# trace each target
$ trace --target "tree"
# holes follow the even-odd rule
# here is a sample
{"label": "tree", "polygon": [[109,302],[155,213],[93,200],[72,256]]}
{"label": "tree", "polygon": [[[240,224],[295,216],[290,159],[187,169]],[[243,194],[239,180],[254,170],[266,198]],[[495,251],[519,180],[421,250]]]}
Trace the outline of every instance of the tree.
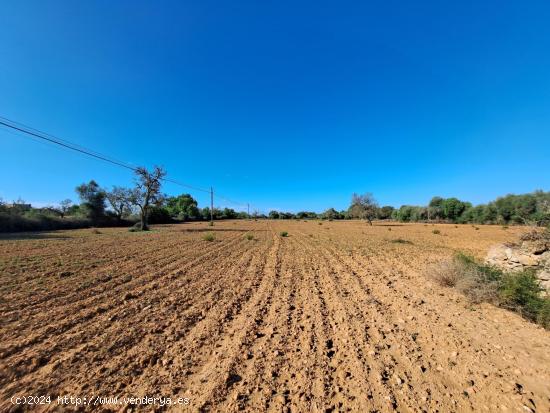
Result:
{"label": "tree", "polygon": [[110,192],[105,191],[106,198],[114,212],[116,217],[119,222],[121,221],[123,216],[129,214],[131,209],[130,201],[131,197],[131,189],[115,186],[113,188]]}
{"label": "tree", "polygon": [[408,222],[412,220],[412,218],[415,214],[415,209],[419,207],[404,205],[397,210],[395,215],[398,220],[404,222]]}
{"label": "tree", "polygon": [[377,218],[380,219],[390,219],[394,210],[394,207],[392,206],[384,206],[380,208],[379,207]]}
{"label": "tree", "polygon": [[370,225],[372,225],[372,220],[376,218],[377,211],[378,209],[378,205],[375,199],[371,193],[368,193],[361,195],[354,193],[352,196],[351,206],[349,207],[351,217],[362,219],[367,219]]}
{"label": "tree", "polygon": [[148,215],[151,205],[160,204],[162,200],[162,195],[160,191],[162,179],[166,176],[166,172],[162,167],[156,166],[150,171],[143,167],[138,167],[135,172],[136,174],[136,186],[130,191],[128,202],[140,209],[140,229],[144,231],[148,230]]}
{"label": "tree", "polygon": [[454,222],[459,218],[462,213],[466,210],[469,205],[461,201],[456,198],[448,198],[443,200],[442,205],[443,213],[443,217]]}
{"label": "tree", "polygon": [[106,194],[94,180],[92,180],[87,184],[84,183],[76,188],[76,192],[83,203],[82,204],[80,210],[84,211],[85,215],[95,221],[105,216],[105,204]]}
{"label": "tree", "polygon": [[295,216],[296,219],[307,219],[307,218],[311,219],[315,219],[317,218],[317,214],[315,212],[307,211],[299,211]]}
{"label": "tree", "polygon": [[274,210],[271,210],[268,215],[269,219],[279,219],[280,216],[278,211]]}
{"label": "tree", "polygon": [[198,208],[198,204],[196,200],[189,194],[182,194],[176,197],[171,197],[167,199],[167,208],[171,216],[176,217],[182,220],[194,219],[198,219],[202,216]]}
{"label": "tree", "polygon": [[233,219],[237,218],[237,214],[235,210],[231,208],[224,208],[223,212],[222,213],[222,218],[225,219]]}
{"label": "tree", "polygon": [[444,217],[443,206],[444,198],[438,196],[434,196],[430,201],[430,202],[428,206],[428,218],[431,219],[441,219]]}
{"label": "tree", "polygon": [[341,219],[341,217],[340,213],[333,208],[329,208],[329,209],[322,213],[322,217],[325,219],[331,220],[336,219]]}
{"label": "tree", "polygon": [[60,202],[60,207],[61,217],[64,218],[70,210],[72,205],[72,201],[69,199],[65,199]]}

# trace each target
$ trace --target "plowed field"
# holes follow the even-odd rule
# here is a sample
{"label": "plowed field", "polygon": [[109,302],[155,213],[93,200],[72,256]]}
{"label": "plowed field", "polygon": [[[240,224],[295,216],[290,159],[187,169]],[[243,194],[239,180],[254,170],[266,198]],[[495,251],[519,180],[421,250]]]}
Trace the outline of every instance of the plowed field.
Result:
{"label": "plowed field", "polygon": [[[276,412],[469,411],[550,412],[550,333],[510,312],[487,305],[471,305],[460,294],[432,283],[425,277],[427,267],[462,250],[482,258],[491,244],[513,239],[524,230],[497,226],[411,225],[354,222],[232,221],[218,223],[212,228],[203,223],[162,226],[149,233],[130,233],[125,229],[84,230],[5,236],[0,240],[0,411],[17,411],[9,399],[15,395],[51,395],[53,404],[36,406],[32,410],[67,411],[77,407],[56,405],[57,395],[92,396],[157,396],[190,398],[189,406],[140,406],[137,410],[272,411]],[[81,406],[79,410],[124,410],[130,407],[105,405],[99,407]],[[206,231],[216,234],[214,242],[203,240]],[[398,237],[411,243],[392,243]]]}

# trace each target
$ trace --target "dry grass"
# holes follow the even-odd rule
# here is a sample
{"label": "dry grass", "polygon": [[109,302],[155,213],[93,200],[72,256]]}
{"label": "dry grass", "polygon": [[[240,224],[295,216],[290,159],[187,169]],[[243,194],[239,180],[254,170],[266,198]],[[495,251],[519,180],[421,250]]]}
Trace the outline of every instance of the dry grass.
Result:
{"label": "dry grass", "polygon": [[211,233],[208,233],[203,236],[203,238],[204,240],[210,242],[214,241],[216,239],[215,234]]}
{"label": "dry grass", "polygon": [[443,262],[436,266],[431,268],[429,272],[430,277],[439,284],[445,287],[456,289],[465,295],[472,303],[489,302],[497,304],[499,297],[499,279],[500,273],[489,267],[477,265],[472,258],[458,253],[452,260]]}
{"label": "dry grass", "polygon": [[540,297],[541,288],[533,272],[528,270],[509,273],[505,273],[497,268],[479,263],[472,257],[461,254],[457,254],[452,260],[443,262],[431,268],[428,272],[429,277],[442,286],[456,289],[466,296],[473,303],[487,302],[521,314],[524,318],[538,323],[546,328],[550,328],[550,298]]}

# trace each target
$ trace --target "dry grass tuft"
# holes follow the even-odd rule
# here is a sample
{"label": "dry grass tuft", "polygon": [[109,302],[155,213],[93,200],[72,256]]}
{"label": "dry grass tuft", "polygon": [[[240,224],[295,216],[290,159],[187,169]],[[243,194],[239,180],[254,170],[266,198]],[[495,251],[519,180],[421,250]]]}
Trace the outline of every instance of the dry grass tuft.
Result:
{"label": "dry grass tuft", "polygon": [[472,258],[459,253],[452,260],[443,262],[431,269],[429,275],[434,281],[443,286],[456,289],[465,295],[468,299],[474,303],[479,303],[485,301],[494,303],[498,302],[499,281],[502,274],[497,270],[491,267],[479,265]]}
{"label": "dry grass tuft", "polygon": [[216,240],[215,234],[211,233],[208,233],[204,235],[203,238],[205,241],[212,242]]}

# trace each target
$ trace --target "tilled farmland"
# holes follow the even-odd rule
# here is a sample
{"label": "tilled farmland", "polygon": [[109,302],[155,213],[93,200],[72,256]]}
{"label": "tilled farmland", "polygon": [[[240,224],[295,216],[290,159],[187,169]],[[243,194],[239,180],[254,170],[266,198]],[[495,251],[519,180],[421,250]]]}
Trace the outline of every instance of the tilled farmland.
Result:
{"label": "tilled farmland", "polygon": [[[149,233],[129,233],[125,228],[4,235],[0,241],[0,411],[132,410],[309,412],[466,411],[550,412],[550,333],[513,313],[487,304],[473,305],[457,292],[436,285],[426,277],[427,268],[461,250],[481,259],[492,244],[513,240],[525,229],[513,228],[414,224],[313,221],[221,221],[211,228],[204,222],[157,227]],[[189,398],[188,406],[78,406],[57,404],[53,399],[65,395],[88,397],[156,396]],[[31,407],[11,404],[10,398],[15,395],[51,395],[52,403]],[[214,241],[204,239],[208,232],[214,235]]]}

